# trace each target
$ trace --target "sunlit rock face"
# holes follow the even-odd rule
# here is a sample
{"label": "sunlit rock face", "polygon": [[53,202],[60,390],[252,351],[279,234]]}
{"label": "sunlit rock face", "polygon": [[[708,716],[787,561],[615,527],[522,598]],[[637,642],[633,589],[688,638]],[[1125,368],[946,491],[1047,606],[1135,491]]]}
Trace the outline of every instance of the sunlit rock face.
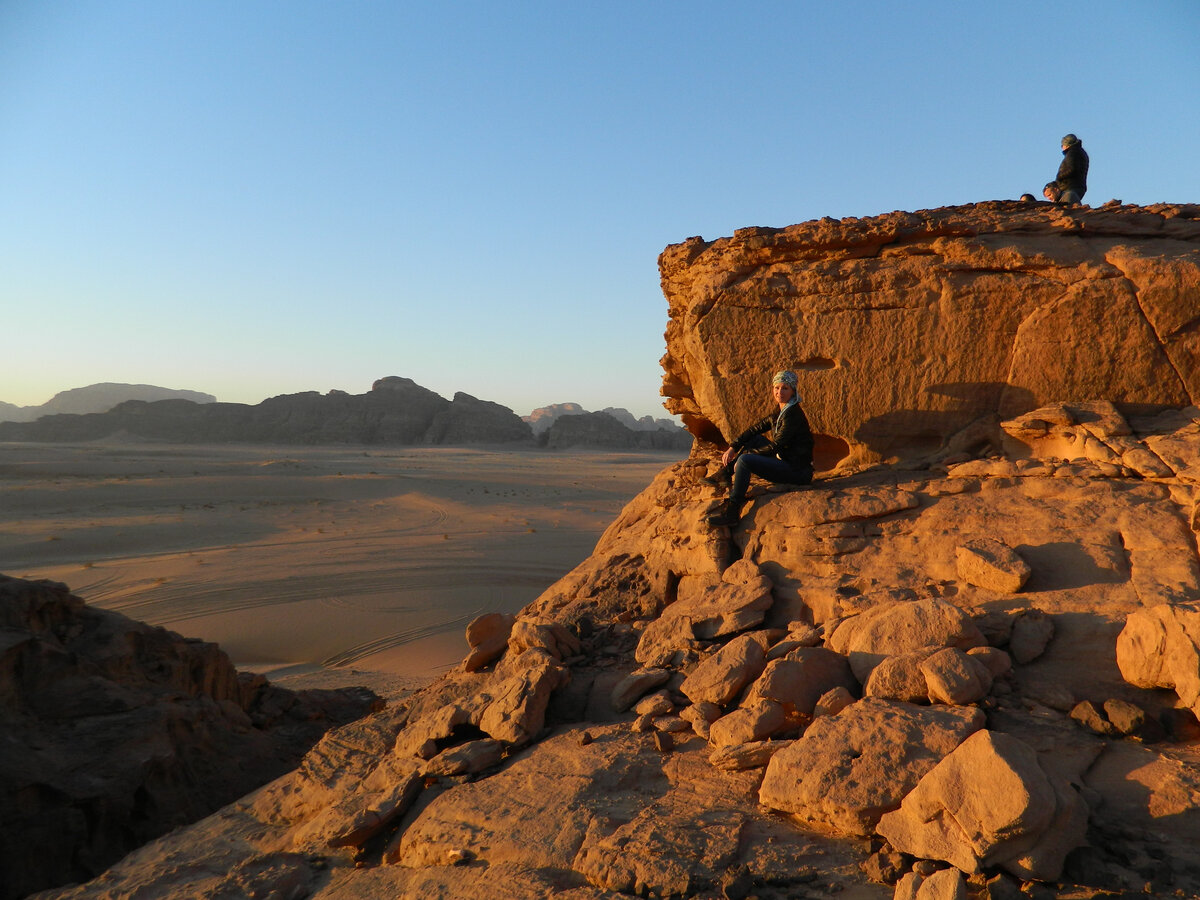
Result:
{"label": "sunlit rock face", "polygon": [[711,243],[696,236],[666,249],[659,258],[663,290],[670,306],[662,394],[694,435],[719,443],[736,435],[768,410],[770,375],[783,367],[798,372],[800,398],[818,439],[818,468],[845,456],[864,461],[929,455],[973,423],[1011,417],[1062,400],[1109,399],[1126,415],[1196,403],[1200,393],[1200,207],[1194,205],[1118,206],[1066,208],[1046,203],[994,202],[841,221],[828,218],[783,228],[747,228]]}

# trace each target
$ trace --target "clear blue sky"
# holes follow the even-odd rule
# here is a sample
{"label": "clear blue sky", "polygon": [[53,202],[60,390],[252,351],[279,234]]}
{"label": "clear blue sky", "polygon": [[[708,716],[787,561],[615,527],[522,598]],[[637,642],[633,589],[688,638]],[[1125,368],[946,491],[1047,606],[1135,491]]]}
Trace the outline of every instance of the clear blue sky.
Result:
{"label": "clear blue sky", "polygon": [[861,216],[1035,193],[1057,170],[1060,136],[1075,131],[1093,158],[1088,202],[1200,201],[1200,2],[666,2],[429,3],[284,0],[0,0],[0,307],[3,311],[0,401],[41,404],[58,391],[101,381],[152,383],[246,403],[301,390],[365,392],[379,376],[404,375],[448,397],[460,389],[522,412],[564,400],[664,416],[658,393],[666,311],[655,262],[663,247],[697,233],[712,240],[749,225],[782,226],[825,216]]}

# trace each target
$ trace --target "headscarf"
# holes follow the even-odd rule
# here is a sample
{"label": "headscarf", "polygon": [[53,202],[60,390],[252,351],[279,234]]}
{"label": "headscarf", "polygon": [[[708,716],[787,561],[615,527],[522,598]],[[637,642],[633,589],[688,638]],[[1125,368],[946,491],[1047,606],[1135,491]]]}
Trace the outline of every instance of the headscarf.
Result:
{"label": "headscarf", "polygon": [[787,410],[798,403],[798,377],[794,371],[788,370],[781,370],[774,375],[772,381],[772,387],[777,384],[783,384],[791,387],[793,394],[792,398],[782,407],[776,420],[774,430],[777,432],[782,426],[783,417]]}

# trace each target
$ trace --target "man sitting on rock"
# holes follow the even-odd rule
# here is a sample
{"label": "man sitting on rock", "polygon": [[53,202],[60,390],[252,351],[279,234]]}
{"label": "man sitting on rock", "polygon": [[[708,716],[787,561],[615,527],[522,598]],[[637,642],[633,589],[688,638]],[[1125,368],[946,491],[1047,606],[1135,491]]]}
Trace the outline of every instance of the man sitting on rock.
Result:
{"label": "man sitting on rock", "polygon": [[1061,142],[1063,157],[1055,180],[1058,190],[1057,202],[1069,205],[1080,204],[1087,189],[1086,178],[1089,166],[1089,158],[1075,134],[1066,134]]}
{"label": "man sitting on rock", "polygon": [[772,395],[779,408],[778,414],[769,415],[743,432],[723,454],[721,468],[703,481],[716,485],[732,482],[732,488],[722,510],[708,517],[709,524],[718,527],[732,527],[738,524],[752,473],[772,482],[805,485],[811,484],[813,473],[813,436],[807,419],[798,402],[797,390],[798,378],[794,371],[777,372],[772,381]]}

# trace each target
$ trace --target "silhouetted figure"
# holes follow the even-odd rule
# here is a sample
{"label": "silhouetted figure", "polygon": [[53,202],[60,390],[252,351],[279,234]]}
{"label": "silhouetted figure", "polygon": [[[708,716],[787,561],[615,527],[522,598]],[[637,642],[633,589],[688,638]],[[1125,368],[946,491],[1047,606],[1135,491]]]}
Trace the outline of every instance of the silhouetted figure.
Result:
{"label": "silhouetted figure", "polygon": [[1034,202],[1036,199],[1033,194],[1025,193],[1019,198],[1021,202]]}
{"label": "silhouetted figure", "polygon": [[1087,175],[1089,167],[1089,158],[1080,141],[1074,134],[1068,134],[1063,137],[1061,142],[1063,157],[1055,180],[1059,193],[1056,202],[1067,204],[1080,204],[1087,189]]}
{"label": "silhouetted figure", "polygon": [[794,372],[787,370],[776,373],[772,382],[772,395],[779,408],[778,413],[767,416],[743,432],[723,454],[721,469],[702,480],[717,485],[732,482],[730,494],[721,511],[709,516],[708,524],[719,527],[737,526],[751,476],[756,475],[772,482],[805,485],[811,484],[813,473],[813,437],[808,421],[798,402],[797,390],[798,378]]}

